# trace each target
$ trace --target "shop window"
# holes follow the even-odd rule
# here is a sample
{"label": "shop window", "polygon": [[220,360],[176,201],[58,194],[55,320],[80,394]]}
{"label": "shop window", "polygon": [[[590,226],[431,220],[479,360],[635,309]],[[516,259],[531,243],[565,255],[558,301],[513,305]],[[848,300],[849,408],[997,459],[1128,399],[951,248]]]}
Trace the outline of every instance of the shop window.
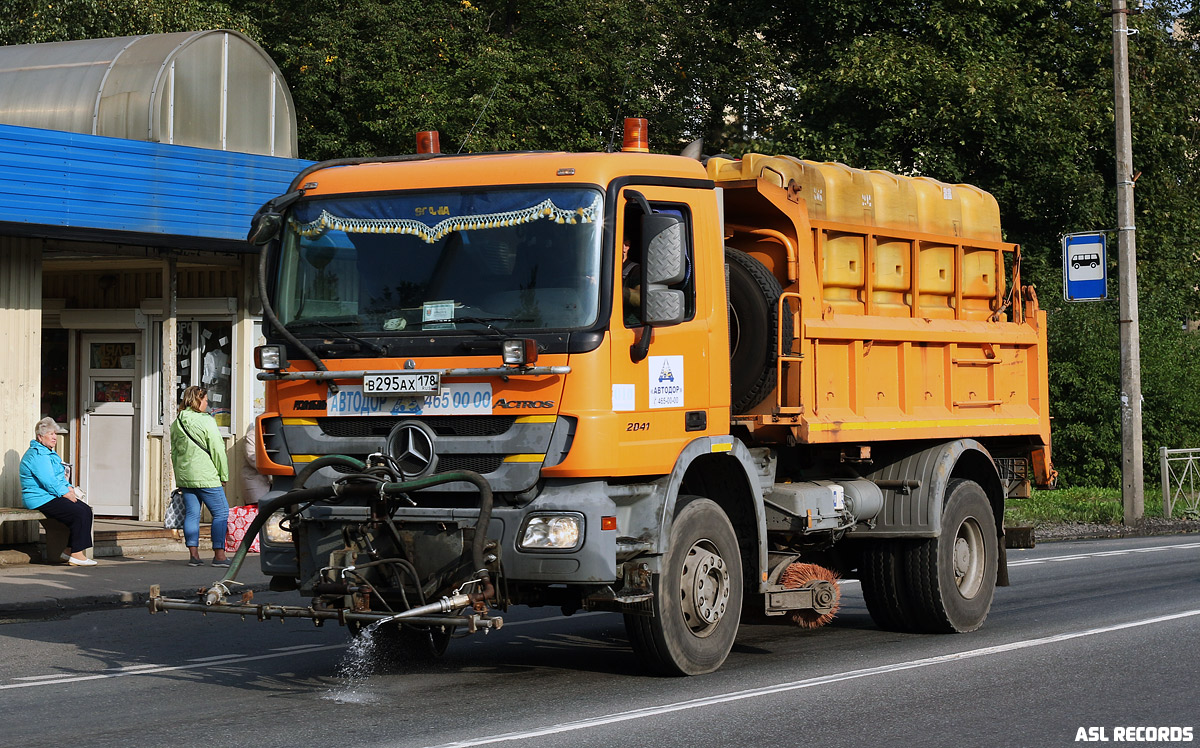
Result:
{"label": "shop window", "polygon": [[[192,385],[203,386],[208,392],[209,412],[222,430],[230,428],[232,404],[232,325],[231,321],[192,319],[180,319],[177,324],[176,377],[175,405],[177,406],[185,389]],[[154,345],[156,352],[156,372],[162,373],[162,329],[160,321],[154,325]],[[159,423],[162,423],[161,385],[159,391]]]}
{"label": "shop window", "polygon": [[68,396],[69,331],[65,329],[51,329],[43,328],[41,346],[41,399],[40,410],[42,417],[50,416],[61,426],[66,426],[68,413]]}

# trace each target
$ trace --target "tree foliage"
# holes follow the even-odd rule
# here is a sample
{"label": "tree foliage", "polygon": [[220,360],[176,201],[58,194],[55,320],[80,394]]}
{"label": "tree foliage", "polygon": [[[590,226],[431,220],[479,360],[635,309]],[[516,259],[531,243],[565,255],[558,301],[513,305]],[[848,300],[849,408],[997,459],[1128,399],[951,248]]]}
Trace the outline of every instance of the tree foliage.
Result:
{"label": "tree foliage", "polygon": [[[919,2],[718,0],[601,0],[574,4],[557,0],[179,0],[17,0],[0,22],[0,42],[10,44],[220,27],[240,29],[264,46],[280,66],[295,96],[302,156],[313,159],[411,152],[416,130],[438,129],[446,152],[527,149],[599,150],[611,147],[623,115],[651,118],[657,149],[673,151],[692,138],[704,137],[708,153],[776,152],[977,185],[997,195],[1008,240],[1023,245],[1023,278],[1034,284],[1050,319],[1051,395],[1056,461],[1066,483],[1112,486],[1119,484],[1121,403],[1116,282],[1106,303],[1069,304],[1062,301],[1060,235],[1074,231],[1116,228],[1111,8],[1100,0],[923,0]],[[1192,31],[1200,31],[1200,12],[1177,0],[1160,0],[1129,20],[1140,32],[1129,38],[1136,189],[1139,300],[1146,462],[1149,476],[1157,474],[1157,447],[1200,447],[1200,390],[1192,381],[1200,340],[1183,325],[1200,317],[1196,157],[1200,149],[1200,58]],[[1109,275],[1117,277],[1116,251],[1110,251]]]}

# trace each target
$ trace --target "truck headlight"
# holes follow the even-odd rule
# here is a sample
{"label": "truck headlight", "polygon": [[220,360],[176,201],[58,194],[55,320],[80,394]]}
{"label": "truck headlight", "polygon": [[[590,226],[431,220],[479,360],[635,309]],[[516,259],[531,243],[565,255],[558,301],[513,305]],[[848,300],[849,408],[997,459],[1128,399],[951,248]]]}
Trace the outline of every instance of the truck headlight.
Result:
{"label": "truck headlight", "polygon": [[576,513],[567,514],[545,514],[532,516],[527,520],[518,545],[522,550],[572,550],[580,545],[583,533],[583,516]]}
{"label": "truck headlight", "polygon": [[282,527],[282,522],[286,516],[284,510],[279,510],[270,515],[264,525],[263,529],[263,533],[267,541],[273,543],[281,543],[290,544],[292,541],[292,533]]}

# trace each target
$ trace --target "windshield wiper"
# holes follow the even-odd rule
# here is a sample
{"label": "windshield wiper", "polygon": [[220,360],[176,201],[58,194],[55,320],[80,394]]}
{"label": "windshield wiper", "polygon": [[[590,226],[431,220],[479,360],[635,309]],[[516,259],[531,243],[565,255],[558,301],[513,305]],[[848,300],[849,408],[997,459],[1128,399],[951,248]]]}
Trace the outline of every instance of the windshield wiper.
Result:
{"label": "windshield wiper", "polygon": [[[319,320],[312,320],[298,326],[303,327],[311,325],[325,328],[332,331],[340,336],[344,338],[360,344],[380,356],[386,356],[388,352],[387,346],[381,346],[345,331],[341,330],[333,325]],[[349,321],[343,324],[351,324]]]}
{"label": "windshield wiper", "polygon": [[511,317],[492,317],[458,316],[453,318],[443,319],[423,320],[420,324],[423,326],[431,324],[450,324],[460,322],[467,322],[482,325],[492,332],[499,336],[504,337],[506,333],[489,323],[497,321],[513,322],[518,321],[528,321],[524,319],[519,320]]}

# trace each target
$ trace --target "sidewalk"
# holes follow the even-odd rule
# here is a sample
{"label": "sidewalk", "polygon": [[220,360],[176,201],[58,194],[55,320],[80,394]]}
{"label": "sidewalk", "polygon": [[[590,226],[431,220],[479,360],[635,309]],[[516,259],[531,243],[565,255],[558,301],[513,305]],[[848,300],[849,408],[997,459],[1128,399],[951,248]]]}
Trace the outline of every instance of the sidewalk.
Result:
{"label": "sidewalk", "polygon": [[[156,555],[186,551],[181,531],[164,530],[162,523],[123,519],[101,518],[94,520],[92,557],[99,559],[107,557],[135,557],[150,554]],[[0,567],[5,565],[38,563],[44,560],[57,562],[57,559],[42,559],[46,549],[46,534],[44,529],[39,529],[39,543],[5,545],[0,547]],[[211,549],[209,524],[200,524],[199,546],[202,552]]]}

